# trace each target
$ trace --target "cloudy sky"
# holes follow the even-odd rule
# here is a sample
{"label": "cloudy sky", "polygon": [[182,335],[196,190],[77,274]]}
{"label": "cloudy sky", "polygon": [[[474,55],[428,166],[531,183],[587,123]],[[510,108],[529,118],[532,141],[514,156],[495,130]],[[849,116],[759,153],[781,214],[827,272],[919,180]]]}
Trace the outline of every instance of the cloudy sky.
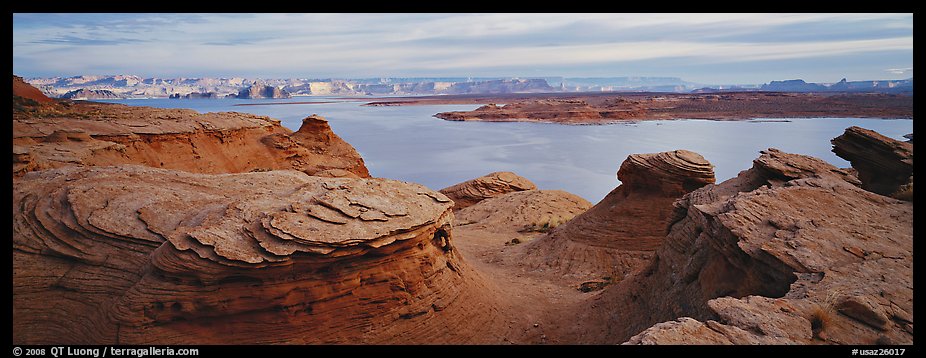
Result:
{"label": "cloudy sky", "polygon": [[913,14],[502,14],[13,14],[13,72],[28,77],[92,74],[133,74],[148,77],[209,77],[325,78],[469,76],[561,76],[574,77],[671,76],[708,84],[763,83],[773,80],[800,78],[815,82],[834,82],[846,76],[850,80],[897,79],[913,77]]}

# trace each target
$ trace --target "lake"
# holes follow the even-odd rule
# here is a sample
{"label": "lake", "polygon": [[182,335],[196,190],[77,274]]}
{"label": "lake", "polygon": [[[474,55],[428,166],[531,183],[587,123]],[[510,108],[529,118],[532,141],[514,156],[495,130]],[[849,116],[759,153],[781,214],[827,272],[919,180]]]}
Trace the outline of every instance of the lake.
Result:
{"label": "lake", "polygon": [[[767,119],[748,121],[718,121],[696,120],[652,121],[629,124],[575,126],[535,123],[514,123],[452,122],[432,117],[438,112],[474,110],[480,105],[431,105],[388,107],[364,107],[362,101],[322,97],[299,97],[285,100],[198,100],[142,99],[100,101],[165,108],[188,108],[202,112],[232,111],[266,115],[281,120],[285,127],[297,131],[304,117],[317,114],[327,118],[333,130],[358,150],[373,176],[416,182],[436,190],[495,171],[512,171],[531,180],[541,189],[560,189],[576,194],[596,203],[619,184],[615,173],[629,154],[687,149],[699,153],[713,164],[718,182],[734,177],[741,171],[749,168],[761,150],[772,147],[788,152],[815,156],[839,167],[848,167],[849,163],[831,153],[830,139],[842,134],[846,127],[855,126],[871,129],[891,138],[906,140],[901,136],[913,132],[913,121],[908,119],[808,118],[794,119],[784,122]],[[334,101],[330,103],[242,106],[234,105],[249,103],[299,102]]]}

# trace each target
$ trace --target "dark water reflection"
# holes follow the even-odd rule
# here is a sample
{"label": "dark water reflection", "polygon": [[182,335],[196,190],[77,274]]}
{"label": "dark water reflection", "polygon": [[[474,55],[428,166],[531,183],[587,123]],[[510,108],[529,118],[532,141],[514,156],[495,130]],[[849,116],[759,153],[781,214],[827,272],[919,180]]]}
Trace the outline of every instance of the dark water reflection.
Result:
{"label": "dark water reflection", "polygon": [[[714,165],[718,182],[735,176],[739,171],[749,168],[760,150],[772,147],[788,152],[813,155],[842,168],[850,165],[832,153],[829,140],[842,133],[845,128],[854,125],[874,130],[889,137],[904,140],[902,136],[913,131],[913,120],[856,119],[846,118],[791,119],[787,122],[761,120],[728,122],[697,120],[667,121],[651,121],[625,125],[583,126],[525,123],[448,122],[431,116],[437,112],[474,109],[479,105],[441,105],[394,107],[362,107],[360,102],[255,106],[233,106],[240,103],[258,103],[262,101],[220,100],[179,100],[153,99],[112,101],[126,104],[171,108],[191,108],[201,112],[234,111],[267,115],[281,120],[284,126],[297,131],[303,117],[316,113],[327,118],[335,132],[355,147],[363,157],[372,175],[420,183],[432,188],[438,189],[494,171],[512,171],[533,181],[542,189],[561,189],[581,196],[595,203],[618,184],[615,174],[621,163],[630,154],[685,149],[700,153]],[[279,102],[327,101],[331,99],[302,97]]]}

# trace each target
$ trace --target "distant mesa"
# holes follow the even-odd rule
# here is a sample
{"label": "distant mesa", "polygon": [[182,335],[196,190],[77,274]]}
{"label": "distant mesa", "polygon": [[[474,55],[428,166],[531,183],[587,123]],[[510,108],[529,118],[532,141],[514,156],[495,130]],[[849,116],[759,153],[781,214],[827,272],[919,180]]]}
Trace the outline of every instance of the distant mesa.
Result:
{"label": "distant mesa", "polygon": [[208,92],[204,93],[196,92],[192,92],[185,95],[181,95],[178,93],[173,94],[168,97],[171,99],[218,99],[222,97],[214,92]]}
{"label": "distant mesa", "polygon": [[238,93],[237,98],[242,99],[274,99],[291,98],[291,95],[286,91],[275,86],[267,85],[255,84],[242,90]]}
{"label": "distant mesa", "polygon": [[543,79],[504,79],[502,80],[495,80],[479,82],[463,82],[454,84],[446,91],[450,94],[472,94],[477,93],[481,94],[504,93],[554,92],[556,89],[552,87]]}
{"label": "distant mesa", "polygon": [[800,79],[793,79],[795,80],[774,81],[762,86],[760,90],[769,91],[794,92],[818,92],[827,90],[827,87],[816,83],[808,83]]}
{"label": "distant mesa", "polygon": [[852,81],[843,78],[841,81],[831,84],[809,83],[799,79],[780,81],[773,81],[758,88],[763,91],[794,92],[872,92],[895,93],[913,92],[913,79],[899,80]]}
{"label": "distant mesa", "polygon": [[120,99],[125,98],[118,95],[109,90],[83,89],[78,89],[66,93],[61,96],[61,98],[76,100],[83,100],[106,99]]}

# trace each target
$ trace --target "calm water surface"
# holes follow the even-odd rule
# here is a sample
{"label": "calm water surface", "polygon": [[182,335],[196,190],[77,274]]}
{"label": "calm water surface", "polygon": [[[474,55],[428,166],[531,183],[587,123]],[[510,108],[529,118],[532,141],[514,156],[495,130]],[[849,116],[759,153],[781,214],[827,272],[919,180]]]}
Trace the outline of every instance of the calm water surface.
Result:
{"label": "calm water surface", "polygon": [[188,108],[203,112],[232,111],[258,114],[280,119],[287,128],[298,131],[302,118],[316,113],[328,119],[333,130],[359,151],[373,176],[416,182],[437,189],[495,171],[512,171],[533,181],[541,189],[560,189],[579,195],[595,203],[620,183],[615,174],[623,160],[630,154],[686,149],[699,153],[713,164],[718,182],[734,177],[741,171],[749,168],[761,150],[772,147],[788,152],[815,156],[840,167],[848,167],[849,163],[834,155],[829,141],[853,125],[874,130],[889,137],[905,140],[902,136],[913,132],[913,120],[904,119],[811,118],[792,119],[788,122],[746,121],[727,122],[698,120],[650,121],[633,124],[582,126],[528,123],[451,122],[432,117],[438,112],[476,109],[480,105],[435,105],[392,107],[362,107],[363,102],[339,100],[333,103],[245,106],[233,106],[245,103],[328,101],[333,99],[318,97],[301,97],[285,100],[181,100],[159,99],[106,101],[134,105],[167,108]]}

